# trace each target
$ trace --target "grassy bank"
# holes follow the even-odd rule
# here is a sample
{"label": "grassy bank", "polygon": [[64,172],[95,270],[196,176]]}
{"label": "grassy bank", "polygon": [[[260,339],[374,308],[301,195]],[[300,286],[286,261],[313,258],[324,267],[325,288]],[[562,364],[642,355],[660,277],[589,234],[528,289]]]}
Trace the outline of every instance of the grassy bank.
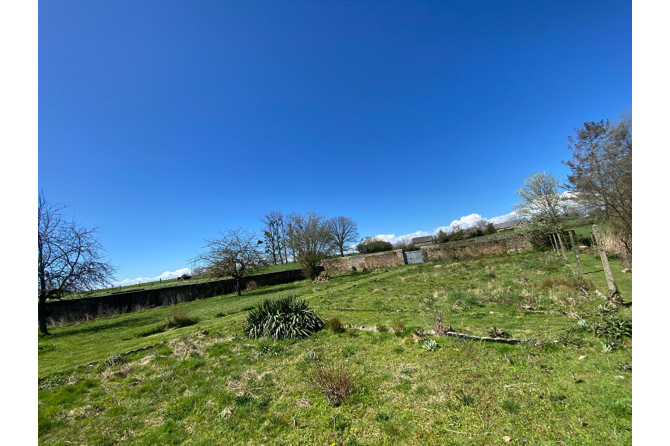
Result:
{"label": "grassy bank", "polygon": [[[631,317],[632,279],[615,260],[612,266],[626,305],[612,313],[594,291],[608,289],[596,254],[582,255],[583,278],[576,277],[573,264],[565,264],[551,253],[530,253],[460,262],[421,264],[354,275],[340,275],[325,283],[300,282],[250,291],[240,297],[229,295],[51,329],[54,334],[39,339],[39,435],[41,444],[383,444],[504,444],[503,437],[530,444],[631,444],[631,341],[626,336],[608,352],[608,338],[597,330],[607,320]],[[329,329],[301,341],[250,340],[242,334],[247,310],[267,297],[294,295],[306,300],[325,319],[337,315],[344,324],[394,327],[397,333],[353,330],[336,333]],[[320,366],[343,364],[355,378],[354,393],[335,408],[311,381]],[[494,326],[515,338],[534,340],[520,345],[495,344],[416,334],[418,329],[434,329],[437,314],[457,331],[483,336]],[[423,346],[430,338],[438,344],[434,351]],[[183,326],[168,322],[181,319]]]}

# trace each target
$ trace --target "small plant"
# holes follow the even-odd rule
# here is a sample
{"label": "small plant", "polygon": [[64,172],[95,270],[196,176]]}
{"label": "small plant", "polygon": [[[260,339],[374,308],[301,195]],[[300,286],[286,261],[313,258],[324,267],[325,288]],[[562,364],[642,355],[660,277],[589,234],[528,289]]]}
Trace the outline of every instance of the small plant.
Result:
{"label": "small plant", "polygon": [[314,351],[310,350],[311,351],[306,352],[304,356],[305,361],[311,362],[315,362],[319,360],[320,358],[318,354]]}
{"label": "small plant", "polygon": [[333,333],[339,333],[337,334],[344,332],[345,330],[341,321],[338,316],[333,316],[327,320],[326,325]]}
{"label": "small plant", "polygon": [[610,353],[614,350],[616,346],[613,344],[609,342],[605,341],[606,342],[601,341],[601,351],[604,353]]}
{"label": "small plant", "polygon": [[605,316],[615,313],[617,310],[617,306],[609,302],[605,302],[605,303],[598,306],[597,311],[600,315]]}
{"label": "small plant", "polygon": [[264,355],[271,356],[277,356],[281,355],[284,351],[283,347],[274,343],[274,342],[270,343],[266,342],[261,342],[258,347],[256,351],[256,358]]}
{"label": "small plant", "polygon": [[255,281],[251,280],[252,281],[247,282],[245,288],[246,291],[253,291],[258,289],[258,285]]}
{"label": "small plant", "polygon": [[122,355],[116,355],[109,357],[105,362],[106,365],[109,366],[121,365],[126,363],[126,358]]}
{"label": "small plant", "polygon": [[404,321],[398,319],[394,321],[394,324],[392,328],[395,335],[396,336],[398,337],[402,336],[402,335],[405,330],[405,326]]}
{"label": "small plant", "polygon": [[456,395],[456,397],[462,405],[467,406],[471,406],[474,402],[475,401],[473,396],[461,390]]}
{"label": "small plant", "polygon": [[296,300],[293,295],[275,300],[266,300],[251,310],[247,316],[247,324],[244,330],[250,338],[271,337],[277,339],[289,339],[306,337],[324,328],[324,322],[304,301]]}
{"label": "small plant", "polygon": [[346,398],[353,394],[356,388],[357,377],[353,372],[342,363],[335,363],[331,364],[316,364],[311,382],[326,398],[329,404],[334,407],[338,407],[344,402]]}
{"label": "small plant", "polygon": [[578,317],[576,324],[579,330],[585,330],[589,329],[590,325],[588,321],[587,320],[580,317]]}
{"label": "small plant", "polygon": [[503,329],[499,327],[494,326],[488,329],[488,336],[494,338],[500,338],[507,339],[509,338],[509,334]]}
{"label": "small plant", "polygon": [[423,349],[430,352],[434,352],[439,346],[437,342],[433,339],[429,339],[423,342]]}
{"label": "small plant", "polygon": [[384,324],[382,323],[378,323],[376,327],[377,332],[383,333],[388,331],[388,327]]}

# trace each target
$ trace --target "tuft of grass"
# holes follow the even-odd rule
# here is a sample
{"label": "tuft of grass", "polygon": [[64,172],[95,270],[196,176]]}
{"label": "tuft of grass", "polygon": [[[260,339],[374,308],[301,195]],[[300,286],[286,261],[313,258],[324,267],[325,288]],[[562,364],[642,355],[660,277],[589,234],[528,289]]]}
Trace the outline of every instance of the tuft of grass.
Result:
{"label": "tuft of grass", "polygon": [[501,403],[501,407],[506,411],[511,414],[515,414],[519,413],[521,409],[521,405],[517,402],[512,399],[504,399]]}
{"label": "tuft of grass", "polygon": [[357,386],[357,377],[354,372],[342,363],[338,363],[320,364],[316,364],[311,379],[312,384],[325,396],[329,404],[334,407],[340,406],[349,396],[353,394]]}
{"label": "tuft of grass", "polygon": [[189,326],[194,325],[199,322],[199,319],[195,317],[191,317],[186,309],[181,307],[174,307],[172,314],[168,317],[164,324],[164,327],[166,330],[172,328],[180,328]]}
{"label": "tuft of grass", "polygon": [[378,323],[376,327],[377,332],[382,333],[384,333],[388,331],[388,327],[384,324],[382,323]]}
{"label": "tuft of grass", "polygon": [[338,316],[333,316],[326,321],[326,326],[334,333],[343,333],[345,330],[341,321]]}

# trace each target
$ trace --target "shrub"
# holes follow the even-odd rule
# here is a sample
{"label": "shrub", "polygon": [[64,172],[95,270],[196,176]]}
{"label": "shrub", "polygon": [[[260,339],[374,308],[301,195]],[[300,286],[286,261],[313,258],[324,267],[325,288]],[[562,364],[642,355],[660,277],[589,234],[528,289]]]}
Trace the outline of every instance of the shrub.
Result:
{"label": "shrub", "polygon": [[389,242],[381,240],[364,240],[356,246],[357,250],[362,254],[368,254],[380,252],[390,251],[394,249],[393,245]]}
{"label": "shrub", "polygon": [[338,407],[343,403],[345,399],[353,393],[356,387],[357,376],[341,362],[334,364],[316,364],[311,382],[326,398],[329,404],[334,407]]}
{"label": "shrub", "polygon": [[324,321],[302,300],[297,300],[293,295],[275,300],[267,299],[251,310],[247,316],[247,324],[244,330],[250,338],[271,337],[277,339],[289,339],[306,337],[324,328]]}
{"label": "shrub", "polygon": [[326,325],[332,332],[337,333],[341,333],[345,331],[343,325],[341,321],[338,316],[332,316],[326,323]]}

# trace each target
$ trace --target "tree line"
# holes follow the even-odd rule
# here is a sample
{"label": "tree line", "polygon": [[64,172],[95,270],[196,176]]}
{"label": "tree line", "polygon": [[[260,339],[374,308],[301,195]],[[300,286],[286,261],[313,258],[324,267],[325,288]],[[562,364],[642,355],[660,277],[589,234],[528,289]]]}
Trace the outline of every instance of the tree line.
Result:
{"label": "tree line", "polygon": [[[536,227],[546,232],[561,234],[566,220],[581,215],[587,215],[606,226],[608,232],[620,242],[623,260],[632,266],[632,113],[615,123],[609,121],[587,122],[568,138],[572,157],[562,162],[572,170],[565,183],[545,172],[537,172],[528,177],[517,192],[522,200],[514,206],[518,215],[526,218]],[[350,218],[339,216],[329,219],[316,212],[283,214],[279,211],[271,211],[261,218],[263,225],[260,235],[240,228],[221,232],[220,236],[206,241],[203,252],[196,256],[194,272],[217,277],[227,276],[236,279],[238,295],[242,291],[243,277],[271,264],[298,262],[309,279],[316,278],[321,260],[336,253],[342,256],[359,238],[357,223]],[[108,285],[114,278],[115,268],[105,257],[105,251],[97,236],[97,227],[88,228],[64,217],[65,206],[49,203],[41,191],[38,198],[38,324],[41,333],[48,333],[44,307],[48,299],[60,298],[67,293],[91,290]],[[453,228],[450,233],[440,232],[433,238],[435,242],[453,241],[495,231],[493,225],[483,220],[470,229]],[[360,253],[377,252],[394,248],[389,242],[366,237],[355,246]],[[395,248],[411,249],[411,243],[403,240]]]}

